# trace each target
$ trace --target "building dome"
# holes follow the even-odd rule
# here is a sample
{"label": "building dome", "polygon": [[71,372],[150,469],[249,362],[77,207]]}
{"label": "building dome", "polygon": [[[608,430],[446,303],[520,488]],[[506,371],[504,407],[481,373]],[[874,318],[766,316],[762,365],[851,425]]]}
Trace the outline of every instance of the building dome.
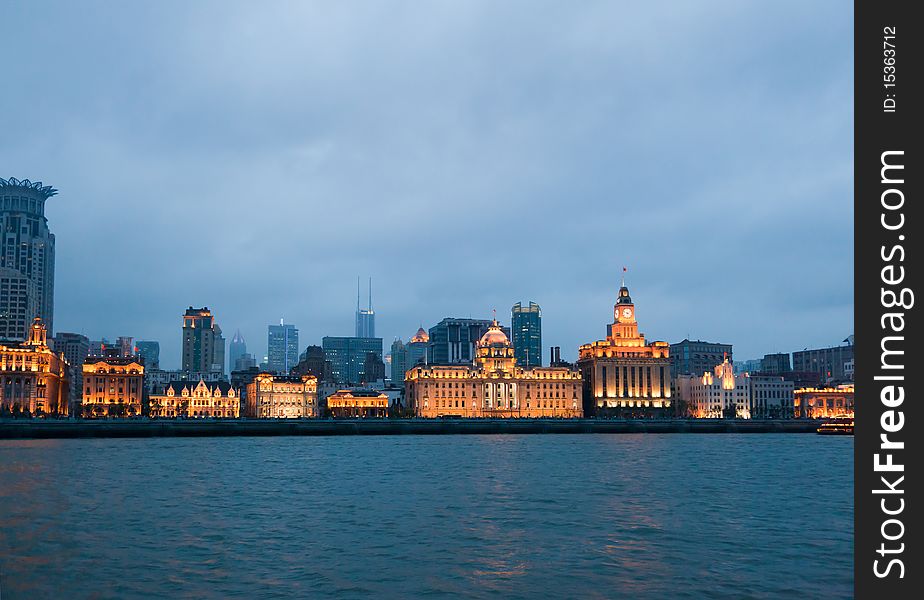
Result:
{"label": "building dome", "polygon": [[479,342],[480,346],[500,345],[507,346],[510,344],[508,337],[503,331],[496,319],[495,319],[489,329],[481,338]]}
{"label": "building dome", "polygon": [[425,343],[429,341],[429,335],[427,331],[420,327],[415,335],[411,338],[410,343],[418,343],[422,342]]}

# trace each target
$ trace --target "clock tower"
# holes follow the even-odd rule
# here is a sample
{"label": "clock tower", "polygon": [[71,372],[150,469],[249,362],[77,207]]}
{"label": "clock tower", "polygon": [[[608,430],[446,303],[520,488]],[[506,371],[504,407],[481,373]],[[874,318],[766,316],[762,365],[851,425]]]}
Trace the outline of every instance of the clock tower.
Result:
{"label": "clock tower", "polygon": [[614,323],[608,327],[608,339],[635,340],[642,338],[642,344],[644,344],[643,337],[639,335],[635,312],[635,307],[630,295],[623,276],[623,277],[614,308]]}

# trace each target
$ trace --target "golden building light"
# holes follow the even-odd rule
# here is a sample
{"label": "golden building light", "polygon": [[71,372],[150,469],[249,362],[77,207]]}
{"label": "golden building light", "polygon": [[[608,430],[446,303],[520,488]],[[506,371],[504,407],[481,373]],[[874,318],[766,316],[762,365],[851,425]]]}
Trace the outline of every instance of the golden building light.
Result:
{"label": "golden building light", "polygon": [[47,330],[41,319],[36,317],[29,328],[25,342],[7,341],[0,342],[0,411],[41,415],[67,416],[70,412],[69,401],[69,366],[63,355],[53,352],[47,344]]}

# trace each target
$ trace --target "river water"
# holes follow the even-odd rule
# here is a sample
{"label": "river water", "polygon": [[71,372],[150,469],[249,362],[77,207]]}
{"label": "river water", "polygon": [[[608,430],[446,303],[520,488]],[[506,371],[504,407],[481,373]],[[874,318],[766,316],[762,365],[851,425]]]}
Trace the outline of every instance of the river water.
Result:
{"label": "river water", "polygon": [[0,598],[274,598],[492,597],[497,598],[848,598],[853,586],[853,438],[807,434],[544,435],[111,439],[0,441]]}

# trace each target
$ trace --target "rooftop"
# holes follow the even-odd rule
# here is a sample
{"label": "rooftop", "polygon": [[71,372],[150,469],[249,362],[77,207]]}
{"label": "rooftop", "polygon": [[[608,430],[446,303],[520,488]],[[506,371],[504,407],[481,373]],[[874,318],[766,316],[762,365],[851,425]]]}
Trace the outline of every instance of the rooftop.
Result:
{"label": "rooftop", "polygon": [[44,186],[41,181],[32,182],[28,179],[21,180],[11,177],[7,179],[0,178],[0,188],[18,188],[28,190],[36,193],[46,199],[57,194],[59,191],[49,186]]}

